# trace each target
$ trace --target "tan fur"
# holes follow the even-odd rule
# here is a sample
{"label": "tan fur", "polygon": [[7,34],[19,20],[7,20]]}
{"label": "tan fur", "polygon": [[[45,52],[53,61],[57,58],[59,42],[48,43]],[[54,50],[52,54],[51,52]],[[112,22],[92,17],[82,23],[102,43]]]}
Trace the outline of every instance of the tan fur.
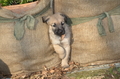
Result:
{"label": "tan fur", "polygon": [[58,52],[59,56],[62,60],[61,64],[63,68],[64,67],[68,67],[70,65],[68,65],[70,50],[70,39],[71,35],[69,34],[71,34],[69,26],[65,23],[64,26],[65,30],[65,34],[60,37],[60,36],[55,35],[52,29],[56,29],[50,25],[54,24],[52,23],[56,23],[56,25],[60,25],[61,22],[64,21],[64,17],[59,14],[61,13],[58,13],[51,16],[48,16],[49,20],[47,23],[49,26],[49,33],[51,41],[53,45],[54,49],[56,52],[57,54]]}

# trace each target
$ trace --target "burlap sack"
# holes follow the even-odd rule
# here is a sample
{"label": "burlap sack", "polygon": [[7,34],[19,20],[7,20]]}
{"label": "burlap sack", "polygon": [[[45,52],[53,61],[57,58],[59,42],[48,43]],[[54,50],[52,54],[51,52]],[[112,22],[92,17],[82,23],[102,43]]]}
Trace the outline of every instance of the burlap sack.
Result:
{"label": "burlap sack", "polygon": [[[48,68],[51,67],[58,65],[60,62],[60,60],[58,56],[54,51],[49,39],[48,34],[48,27],[46,24],[42,23],[41,17],[47,15],[52,14],[52,12],[50,8],[47,12],[41,15],[36,18],[36,25],[34,30],[29,30],[29,29],[25,27],[25,32],[24,37],[20,40],[16,40],[16,39],[14,35],[14,30],[15,22],[6,22],[0,23],[0,72],[6,74],[15,74],[25,72],[30,72],[42,70],[44,65],[48,67]],[[35,4],[35,7],[31,8],[28,7],[32,4],[26,6],[24,6],[30,9],[31,10],[23,11],[25,9],[20,9],[15,4],[14,9],[9,8],[5,9],[3,8],[0,9],[0,16],[7,18],[18,18],[28,14],[30,15],[30,14],[32,15],[37,13],[44,9],[49,3],[49,1],[47,0],[40,0],[40,2],[38,3],[33,3],[34,6]],[[20,11],[16,11],[15,7],[19,9]],[[11,9],[13,11],[7,10],[7,9]]]}
{"label": "burlap sack", "polygon": [[[120,15],[112,15],[113,25],[114,23],[115,32],[111,33],[108,30],[108,23],[106,17],[103,21],[103,24],[106,31],[107,36],[103,36],[101,37],[98,33],[97,27],[98,19],[98,18],[76,25],[75,25],[71,27],[72,29],[73,38],[71,48],[71,60],[77,62],[81,63],[81,65],[88,64],[93,65],[107,63],[117,62],[120,61],[120,49],[119,51],[120,45],[120,21]],[[87,17],[96,16],[104,12],[105,12],[109,11],[113,9],[119,5],[120,5],[120,0],[61,0],[56,0],[55,3],[55,12],[60,12],[64,13],[70,17],[70,18]]]}
{"label": "burlap sack", "polygon": [[118,0],[55,0],[55,12],[61,12],[67,14],[67,16],[71,17],[69,18],[84,17],[88,17],[97,15],[110,10],[114,8],[120,4],[120,1]]}

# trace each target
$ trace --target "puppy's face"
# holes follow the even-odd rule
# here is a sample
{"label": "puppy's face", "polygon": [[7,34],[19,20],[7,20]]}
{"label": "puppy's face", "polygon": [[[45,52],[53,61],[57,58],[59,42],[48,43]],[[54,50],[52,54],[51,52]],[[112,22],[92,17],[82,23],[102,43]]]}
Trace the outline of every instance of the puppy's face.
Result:
{"label": "puppy's face", "polygon": [[64,14],[56,13],[58,14],[55,14],[51,16],[44,17],[42,18],[43,22],[48,24],[49,25],[49,29],[53,31],[54,33],[55,34],[59,36],[61,36],[65,34],[65,27],[66,21],[65,23],[66,16],[62,15]]}

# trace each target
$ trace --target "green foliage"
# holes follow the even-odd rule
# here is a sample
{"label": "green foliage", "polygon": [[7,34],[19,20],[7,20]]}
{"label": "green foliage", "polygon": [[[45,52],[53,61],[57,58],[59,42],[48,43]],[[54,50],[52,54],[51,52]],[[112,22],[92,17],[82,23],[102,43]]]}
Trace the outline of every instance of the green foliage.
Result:
{"label": "green foliage", "polygon": [[0,0],[0,2],[2,5],[3,6],[14,5],[27,3],[35,1],[38,1],[36,0]]}
{"label": "green foliage", "polygon": [[[108,69],[103,69],[90,71],[86,71],[78,72],[70,74],[67,74],[67,75],[69,78],[78,79],[120,79],[120,67],[112,67]],[[98,78],[96,78],[96,77],[97,77]]]}
{"label": "green foliage", "polygon": [[109,68],[106,72],[104,76],[105,77],[101,79],[120,79],[120,68],[112,67],[114,68]]}
{"label": "green foliage", "polygon": [[28,3],[29,2],[33,2],[33,0],[21,0],[20,4]]}

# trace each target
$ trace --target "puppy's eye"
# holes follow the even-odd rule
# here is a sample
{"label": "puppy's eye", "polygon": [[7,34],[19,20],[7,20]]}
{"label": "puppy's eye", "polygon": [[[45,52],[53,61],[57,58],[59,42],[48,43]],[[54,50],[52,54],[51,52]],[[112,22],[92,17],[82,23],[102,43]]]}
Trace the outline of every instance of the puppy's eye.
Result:
{"label": "puppy's eye", "polygon": [[65,22],[61,22],[61,25],[64,25]]}
{"label": "puppy's eye", "polygon": [[56,27],[56,24],[55,23],[50,26]]}

